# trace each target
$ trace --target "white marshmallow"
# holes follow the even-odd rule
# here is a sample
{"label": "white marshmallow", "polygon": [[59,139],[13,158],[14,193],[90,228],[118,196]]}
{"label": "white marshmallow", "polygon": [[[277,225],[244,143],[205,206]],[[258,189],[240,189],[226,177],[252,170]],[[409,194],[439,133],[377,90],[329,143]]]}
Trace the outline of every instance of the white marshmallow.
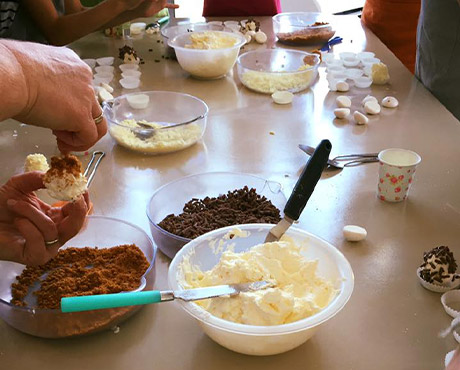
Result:
{"label": "white marshmallow", "polygon": [[367,232],[366,229],[359,226],[353,225],[347,225],[343,227],[343,235],[346,240],[351,242],[355,242],[364,240],[367,236]]}
{"label": "white marshmallow", "polygon": [[362,113],[358,111],[355,111],[353,114],[354,121],[359,125],[363,125],[368,124],[369,119]]}
{"label": "white marshmallow", "polygon": [[340,108],[350,108],[352,103],[350,98],[347,96],[346,96],[340,95],[342,96],[338,96],[336,99],[337,106]]}
{"label": "white marshmallow", "polygon": [[334,110],[334,113],[337,118],[342,119],[346,118],[350,113],[350,109],[348,108],[338,108]]}
{"label": "white marshmallow", "polygon": [[114,90],[111,86],[103,82],[101,83],[101,87],[108,91],[108,92],[112,94]]}
{"label": "white marshmallow", "polygon": [[375,115],[380,113],[381,109],[380,105],[376,102],[371,100],[372,101],[367,101],[364,105],[364,109],[367,114]]}
{"label": "white marshmallow", "polygon": [[149,96],[145,94],[136,94],[134,95],[127,95],[126,99],[127,99],[128,104],[134,109],[146,109],[149,103]]}
{"label": "white marshmallow", "polygon": [[288,104],[292,103],[294,95],[291,92],[287,91],[275,91],[271,96],[273,100],[276,104]]}
{"label": "white marshmallow", "polygon": [[399,102],[396,98],[391,96],[387,96],[382,99],[382,106],[386,107],[387,108],[395,108],[399,106]]}
{"label": "white marshmallow", "polygon": [[260,44],[262,44],[266,42],[267,40],[267,35],[263,32],[259,30],[255,35],[254,37],[256,42]]}
{"label": "white marshmallow", "polygon": [[367,95],[362,101],[362,105],[364,106],[366,102],[370,101],[374,101],[374,102],[378,103],[378,101],[376,97],[369,95]]}
{"label": "white marshmallow", "polygon": [[114,99],[113,95],[108,91],[104,88],[100,88],[99,90],[98,88],[98,99],[100,103],[102,103],[106,101]]}
{"label": "white marshmallow", "polygon": [[344,92],[350,91],[349,90],[349,86],[347,82],[343,81],[338,81],[336,85],[336,87],[337,91]]}

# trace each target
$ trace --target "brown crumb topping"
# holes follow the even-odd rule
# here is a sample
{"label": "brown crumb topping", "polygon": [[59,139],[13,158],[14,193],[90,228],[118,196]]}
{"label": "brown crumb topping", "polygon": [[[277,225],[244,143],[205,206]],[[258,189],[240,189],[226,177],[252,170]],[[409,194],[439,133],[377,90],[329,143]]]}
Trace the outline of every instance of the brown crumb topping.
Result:
{"label": "brown crumb topping", "polygon": [[82,166],[80,160],[76,156],[67,154],[63,156],[52,156],[51,161],[50,169],[46,172],[45,177],[45,182],[49,181],[51,177],[63,177],[64,173],[68,173],[72,174],[77,177],[82,173]]}
{"label": "brown crumb topping", "polygon": [[69,248],[60,250],[57,256],[44,265],[35,267],[26,267],[17,278],[17,282],[12,284],[12,296],[11,303],[18,306],[27,306],[25,299],[33,286],[39,281],[41,287],[33,293],[37,298],[37,308],[60,309],[60,299],[64,297],[116,293],[135,290],[139,287],[142,277],[149,267],[149,263],[142,251],[135,244],[130,245],[122,245],[109,248]]}

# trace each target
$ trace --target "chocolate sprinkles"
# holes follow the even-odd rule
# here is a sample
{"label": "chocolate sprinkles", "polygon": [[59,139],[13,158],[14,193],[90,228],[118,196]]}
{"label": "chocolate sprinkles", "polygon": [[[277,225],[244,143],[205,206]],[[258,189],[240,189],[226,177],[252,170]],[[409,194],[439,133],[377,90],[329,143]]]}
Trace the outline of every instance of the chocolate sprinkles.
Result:
{"label": "chocolate sprinkles", "polygon": [[223,227],[239,224],[252,223],[276,223],[281,219],[279,210],[264,196],[257,194],[256,189],[245,187],[231,191],[226,194],[215,197],[206,197],[203,199],[194,198],[185,204],[182,213],[178,215],[171,214],[165,217],[159,224],[160,227],[169,232],[176,235],[192,239],[207,232]]}

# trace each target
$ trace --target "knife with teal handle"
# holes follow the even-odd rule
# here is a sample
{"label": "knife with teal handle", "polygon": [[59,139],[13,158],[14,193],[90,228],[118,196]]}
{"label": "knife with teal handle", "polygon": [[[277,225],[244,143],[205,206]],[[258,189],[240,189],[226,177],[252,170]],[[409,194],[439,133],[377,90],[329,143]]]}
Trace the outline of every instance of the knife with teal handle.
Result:
{"label": "knife with teal handle", "polygon": [[142,291],[108,294],[67,297],[61,299],[61,311],[65,313],[85,311],[148,304],[169,301],[176,299],[180,299],[184,301],[192,301],[217,297],[226,295],[231,296],[236,295],[242,292],[254,291],[275,286],[272,282],[264,281],[258,282],[254,282],[239,284],[224,285],[193,289],[174,291]]}

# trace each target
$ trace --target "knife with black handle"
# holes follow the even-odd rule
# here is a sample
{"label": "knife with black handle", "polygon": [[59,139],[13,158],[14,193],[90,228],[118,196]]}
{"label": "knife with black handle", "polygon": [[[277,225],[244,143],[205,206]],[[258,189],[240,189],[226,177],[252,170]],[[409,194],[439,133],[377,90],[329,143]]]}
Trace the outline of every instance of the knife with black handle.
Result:
{"label": "knife with black handle", "polygon": [[279,240],[285,232],[300,216],[315,188],[327,163],[332,147],[332,145],[329,140],[323,140],[316,148],[313,154],[310,158],[295,186],[291,195],[288,200],[284,209],[284,217],[280,222],[271,229],[264,242],[271,242]]}

